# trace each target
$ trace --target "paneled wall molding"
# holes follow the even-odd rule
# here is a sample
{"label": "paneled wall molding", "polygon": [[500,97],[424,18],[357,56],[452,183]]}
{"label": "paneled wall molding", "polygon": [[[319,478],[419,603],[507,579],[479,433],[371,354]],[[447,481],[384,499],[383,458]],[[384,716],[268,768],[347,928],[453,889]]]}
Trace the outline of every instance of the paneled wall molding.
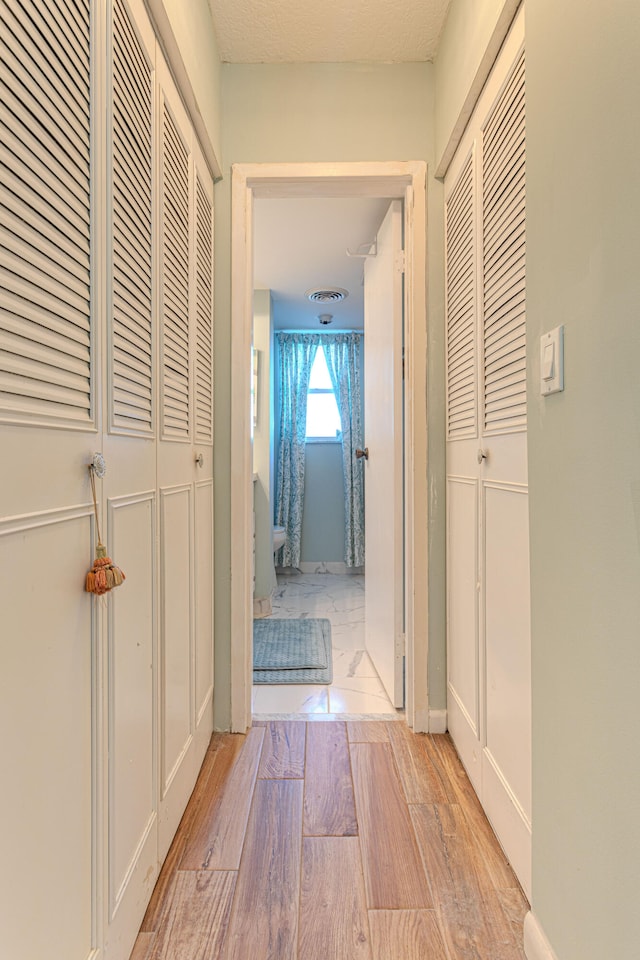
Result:
{"label": "paneled wall molding", "polygon": [[[192,600],[193,576],[193,484],[180,483],[160,487],[160,524],[159,528],[161,601],[159,630],[161,655],[161,744],[160,749],[161,771],[161,799],[167,796],[192,742],[193,732],[193,675],[191,666],[193,642],[193,604]],[[184,630],[176,632],[174,619],[181,616]],[[185,533],[185,524],[179,521],[189,518]],[[182,680],[177,690],[175,680]],[[173,730],[169,725],[170,718]]]}
{"label": "paneled wall molding", "polygon": [[190,732],[173,764],[163,777],[162,792],[162,799],[166,798],[177,775],[184,761],[188,754],[193,741],[193,737]]}
{"label": "paneled wall molding", "polygon": [[546,937],[538,919],[532,911],[529,911],[525,917],[524,924],[524,949],[527,960],[558,960]]}
{"label": "paneled wall molding", "polygon": [[195,482],[194,511],[194,544],[195,630],[194,643],[195,653],[193,661],[194,674],[193,681],[195,718],[194,723],[196,731],[202,726],[208,709],[212,708],[213,694],[213,649],[204,639],[213,634],[213,596],[211,588],[214,570],[213,541],[213,477],[205,480]]}
{"label": "paneled wall molding", "polygon": [[491,480],[482,480],[482,488],[485,490],[489,489],[500,490],[524,494],[528,494],[528,484],[515,482],[503,482]]}
{"label": "paneled wall molding", "polygon": [[531,822],[526,812],[523,808],[516,795],[503,775],[499,765],[497,761],[488,747],[484,747],[483,754],[493,773],[500,782],[501,788],[509,798],[509,801],[513,808],[515,815],[519,817],[526,830],[531,831]]}
{"label": "paneled wall molding", "polygon": [[[37,512],[10,517],[0,518],[0,537],[17,533],[21,533],[38,528],[66,522],[88,516],[93,517],[93,503],[88,503]],[[88,557],[90,546],[88,545]]]}
{"label": "paneled wall molding", "polygon": [[[108,848],[108,917],[111,925],[119,920],[118,913],[130,889],[136,889],[145,875],[153,875],[158,870],[156,837],[158,816],[157,755],[157,714],[156,559],[156,491],[152,489],[107,498],[107,542],[112,553],[130,574],[124,590],[109,594],[108,641]],[[129,713],[133,709],[137,718],[134,724],[130,724]]]}
{"label": "paneled wall molding", "polygon": [[449,681],[448,688],[449,693],[453,700],[453,704],[450,703],[448,713],[448,717],[451,718],[452,710],[452,706],[454,705],[460,713],[471,731],[478,737],[478,718],[472,717],[462,701],[454,686]]}
{"label": "paneled wall molding", "polygon": [[115,919],[121,902],[129,887],[134,873],[139,866],[146,847],[157,822],[157,813],[155,810],[149,817],[147,821],[143,832],[135,849],[132,854],[128,869],[122,878],[118,888],[112,888],[110,883],[109,914],[110,923]]}
{"label": "paneled wall molding", "polygon": [[155,501],[156,497],[156,489],[137,491],[125,495],[107,498],[108,508],[112,513],[124,507],[134,505],[138,503],[151,502]]}

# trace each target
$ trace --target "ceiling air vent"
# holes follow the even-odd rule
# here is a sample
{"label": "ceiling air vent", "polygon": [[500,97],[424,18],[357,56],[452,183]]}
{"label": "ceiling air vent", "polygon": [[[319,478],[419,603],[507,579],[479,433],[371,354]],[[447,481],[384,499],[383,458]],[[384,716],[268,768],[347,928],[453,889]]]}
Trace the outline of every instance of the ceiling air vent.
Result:
{"label": "ceiling air vent", "polygon": [[306,291],[305,295],[310,301],[323,304],[334,303],[344,300],[348,297],[348,291],[344,289],[336,287],[318,287]]}

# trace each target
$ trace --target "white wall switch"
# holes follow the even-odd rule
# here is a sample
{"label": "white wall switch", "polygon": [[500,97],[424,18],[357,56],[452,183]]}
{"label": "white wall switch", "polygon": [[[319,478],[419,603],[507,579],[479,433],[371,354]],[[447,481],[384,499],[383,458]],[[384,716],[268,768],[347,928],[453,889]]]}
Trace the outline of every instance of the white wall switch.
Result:
{"label": "white wall switch", "polygon": [[563,324],[542,335],[540,339],[540,391],[543,396],[562,391],[564,387]]}

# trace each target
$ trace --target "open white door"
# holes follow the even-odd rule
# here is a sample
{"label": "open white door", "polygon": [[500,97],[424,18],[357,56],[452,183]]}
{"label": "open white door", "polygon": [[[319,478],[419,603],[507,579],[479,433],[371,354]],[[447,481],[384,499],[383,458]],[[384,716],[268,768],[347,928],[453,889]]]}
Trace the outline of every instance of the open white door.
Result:
{"label": "open white door", "polygon": [[365,433],[368,458],[361,458],[365,474],[365,587],[366,647],[389,697],[396,707],[404,706],[403,660],[404,654],[403,600],[403,532],[402,355],[402,274],[403,270],[401,201],[393,200],[377,235],[377,253],[365,261],[364,279],[365,375]]}

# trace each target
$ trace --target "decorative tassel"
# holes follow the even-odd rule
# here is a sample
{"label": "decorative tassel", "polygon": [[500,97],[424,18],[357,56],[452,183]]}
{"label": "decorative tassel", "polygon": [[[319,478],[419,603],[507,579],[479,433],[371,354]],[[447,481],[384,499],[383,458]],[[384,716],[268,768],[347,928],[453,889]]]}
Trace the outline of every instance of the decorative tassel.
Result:
{"label": "decorative tassel", "polygon": [[[94,506],[98,542],[96,550],[96,556],[91,569],[86,576],[85,591],[96,594],[101,595],[122,584],[126,578],[124,572],[113,563],[111,559],[107,556],[106,547],[102,544],[100,534],[95,487],[95,465],[91,462],[88,467],[90,476]],[[99,475],[104,476],[104,472]]]}
{"label": "decorative tassel", "polygon": [[86,575],[85,591],[101,595],[120,585],[126,578],[124,572],[112,562],[106,553],[106,547],[99,542],[96,552],[96,558],[91,569]]}

